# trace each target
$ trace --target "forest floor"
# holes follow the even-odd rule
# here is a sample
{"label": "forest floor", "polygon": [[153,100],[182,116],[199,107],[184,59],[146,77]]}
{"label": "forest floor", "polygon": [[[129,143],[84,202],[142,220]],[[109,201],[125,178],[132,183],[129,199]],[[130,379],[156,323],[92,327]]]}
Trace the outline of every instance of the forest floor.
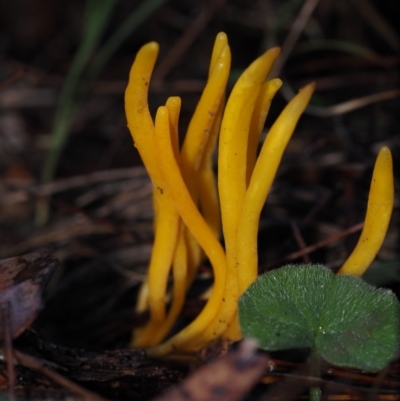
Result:
{"label": "forest floor", "polygon": [[[227,33],[232,53],[232,68],[228,92],[244,68],[267,48],[282,45],[282,58],[273,73],[285,82],[272,104],[265,127],[265,133],[298,88],[316,81],[316,91],[286,151],[260,220],[259,243],[260,273],[291,263],[320,263],[336,271],[357,243],[364,219],[372,170],[379,148],[386,144],[392,151],[395,169],[395,206],[386,239],[378,256],[364,278],[371,283],[400,293],[400,220],[399,195],[400,131],[399,70],[400,38],[397,0],[257,0],[182,0],[133,2],[118,0],[108,12],[100,9],[106,1],[86,1],[18,0],[0,3],[0,260],[0,337],[3,341],[4,358],[0,359],[0,389],[7,399],[42,400],[148,400],[158,397],[173,400],[297,400],[306,397],[309,384],[307,355],[303,350],[268,353],[256,352],[251,343],[211,345],[185,361],[149,358],[144,350],[128,349],[133,329],[145,323],[149,316],[133,312],[138,289],[145,276],[153,241],[151,184],[127,129],[123,98],[131,64],[140,46],[152,40],[160,44],[159,60],[150,87],[149,102],[152,114],[170,95],[182,96],[180,132],[184,134],[207,77],[208,65],[215,36],[220,30]],[[399,359],[395,359],[385,370],[371,375],[358,370],[324,365],[319,383],[327,400],[400,400]],[[198,298],[197,280],[180,318],[181,324],[194,318],[205,302]],[[98,75],[92,72],[102,63],[96,57],[112,37],[116,45]],[[134,14],[140,21],[123,40],[112,36]],[[99,40],[90,46],[90,34],[99,29]],[[51,148],[57,134],[60,145],[58,151]],[[72,67],[81,72],[74,83]],[[82,69],[77,68],[77,54],[81,55]]]}

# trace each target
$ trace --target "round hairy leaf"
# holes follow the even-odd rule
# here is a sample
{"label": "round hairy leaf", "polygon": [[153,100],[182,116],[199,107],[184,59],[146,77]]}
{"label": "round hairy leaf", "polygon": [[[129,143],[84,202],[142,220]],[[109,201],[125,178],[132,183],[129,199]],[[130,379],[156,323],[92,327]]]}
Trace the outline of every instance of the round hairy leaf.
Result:
{"label": "round hairy leaf", "polygon": [[258,339],[261,348],[268,350],[279,350],[295,348],[314,347],[321,356],[330,363],[342,366],[351,366],[372,371],[384,368],[396,353],[400,338],[400,310],[398,300],[391,291],[373,287],[357,277],[342,275],[336,276],[329,270],[319,265],[290,265],[261,275],[239,299],[239,320],[244,335]]}

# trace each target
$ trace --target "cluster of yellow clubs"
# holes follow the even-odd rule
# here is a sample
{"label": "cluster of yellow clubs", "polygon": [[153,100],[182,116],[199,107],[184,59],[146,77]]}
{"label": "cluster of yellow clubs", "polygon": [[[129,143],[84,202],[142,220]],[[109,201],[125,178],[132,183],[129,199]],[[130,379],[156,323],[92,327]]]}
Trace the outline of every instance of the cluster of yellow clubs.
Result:
{"label": "cluster of yellow clubs", "polygon": [[[154,243],[147,277],[140,289],[136,308],[138,312],[150,311],[149,323],[134,332],[132,346],[145,347],[154,355],[195,351],[211,341],[221,338],[239,340],[242,336],[237,317],[237,300],[256,278],[258,270],[257,237],[260,214],[269,192],[285,149],[300,117],[312,96],[314,84],[307,85],[289,102],[271,127],[259,152],[260,137],[272,99],[282,84],[280,79],[265,80],[280,52],[280,48],[272,48],[255,60],[240,76],[227,100],[225,94],[230,71],[231,55],[226,34],[220,33],[216,38],[211,58],[207,83],[190,122],[183,144],[179,149],[178,124],[181,102],[180,97],[170,97],[164,106],[159,106],[155,119],[151,117],[148,105],[148,90],[159,48],[157,43],[151,42],[140,49],[133,64],[125,97],[126,113],[130,132],[153,184],[154,228]],[[390,150],[384,146],[378,154],[373,174],[364,228],[357,246],[338,273],[361,276],[374,259],[385,237],[393,206],[394,192],[392,161]],[[214,281],[204,308],[190,324],[171,337],[167,338],[182,309],[187,292],[206,256],[212,265]],[[213,160],[218,141],[218,174],[216,178]],[[225,249],[220,245],[221,234],[224,239]]]}

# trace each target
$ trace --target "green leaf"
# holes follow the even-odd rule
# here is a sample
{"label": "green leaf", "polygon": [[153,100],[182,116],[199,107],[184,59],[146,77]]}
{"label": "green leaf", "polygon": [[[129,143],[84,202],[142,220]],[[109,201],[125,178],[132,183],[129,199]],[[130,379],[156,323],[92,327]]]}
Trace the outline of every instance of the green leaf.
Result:
{"label": "green leaf", "polygon": [[351,366],[366,370],[373,371],[384,368],[395,355],[400,341],[400,311],[398,299],[391,291],[373,287],[357,277],[342,275],[337,276],[321,265],[290,265],[261,275],[239,299],[239,319],[243,334],[247,337],[255,337],[259,342],[261,348],[272,351],[295,348],[314,348],[324,359],[333,364],[343,366]]}

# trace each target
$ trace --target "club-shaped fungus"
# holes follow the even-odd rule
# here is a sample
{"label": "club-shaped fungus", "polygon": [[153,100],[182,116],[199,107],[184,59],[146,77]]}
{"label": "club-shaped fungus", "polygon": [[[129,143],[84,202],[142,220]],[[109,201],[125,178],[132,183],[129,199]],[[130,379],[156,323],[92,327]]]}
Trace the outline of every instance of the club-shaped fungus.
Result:
{"label": "club-shaped fungus", "polygon": [[[211,59],[207,83],[191,120],[181,150],[178,144],[178,123],[180,108],[180,98],[172,97],[158,109],[154,123],[149,111],[148,102],[149,83],[159,50],[156,42],[148,43],[140,49],[132,66],[125,96],[126,113],[130,132],[153,184],[154,226],[154,242],[147,278],[140,288],[136,311],[150,310],[149,323],[134,332],[132,344],[137,347],[147,347],[152,355],[163,355],[176,351],[193,351],[218,338],[237,340],[242,337],[237,318],[237,302],[239,297],[257,277],[257,236],[260,214],[269,192],[284,151],[300,117],[312,96],[314,84],[307,85],[290,101],[272,126],[257,158],[257,150],[262,129],[273,97],[282,84],[280,79],[264,80],[280,52],[279,48],[270,49],[258,58],[242,73],[225,104],[225,92],[230,70],[231,55],[226,35],[220,32],[216,39]],[[382,148],[375,168],[366,221],[359,245],[339,273],[361,275],[377,253],[386,231],[393,203],[393,183],[390,153],[387,148]],[[165,340],[181,311],[188,290],[205,256],[212,265],[214,282],[205,307],[193,321],[176,334]],[[214,175],[213,154],[218,141],[218,177]],[[366,242],[373,243],[368,255],[364,252]],[[220,245],[221,223],[225,249]]]}
{"label": "club-shaped fungus", "polygon": [[362,276],[374,259],[382,244],[386,234],[394,204],[394,181],[391,151],[385,146],[380,149],[375,163],[371,183],[365,220],[363,229],[357,245],[344,264],[338,272],[338,274],[347,274],[357,276]]}

